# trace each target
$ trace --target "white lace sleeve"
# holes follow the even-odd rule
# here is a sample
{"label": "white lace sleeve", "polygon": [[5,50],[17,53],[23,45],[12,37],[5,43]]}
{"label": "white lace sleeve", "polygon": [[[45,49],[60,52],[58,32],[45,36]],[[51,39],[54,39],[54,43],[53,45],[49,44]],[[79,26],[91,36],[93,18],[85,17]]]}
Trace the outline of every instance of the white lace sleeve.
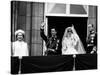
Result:
{"label": "white lace sleeve", "polygon": [[66,39],[64,37],[64,40],[62,42],[62,54],[64,54],[66,50],[67,46],[66,43]]}

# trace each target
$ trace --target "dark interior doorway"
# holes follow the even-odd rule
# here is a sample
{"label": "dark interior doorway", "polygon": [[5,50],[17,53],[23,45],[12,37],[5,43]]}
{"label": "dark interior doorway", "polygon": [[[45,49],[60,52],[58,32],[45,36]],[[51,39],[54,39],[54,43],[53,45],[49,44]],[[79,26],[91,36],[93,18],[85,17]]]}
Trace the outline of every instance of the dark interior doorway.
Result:
{"label": "dark interior doorway", "polygon": [[[48,21],[48,34],[50,37],[50,30],[51,28],[55,28],[57,31],[57,36],[59,37],[60,41],[62,41],[62,39],[65,29],[66,28],[73,25],[71,24],[73,24],[75,29],[81,40],[84,46],[84,47],[86,51],[87,45],[86,41],[87,31],[87,17],[59,17],[49,16],[47,17]],[[60,43],[61,43],[62,42],[60,42]]]}

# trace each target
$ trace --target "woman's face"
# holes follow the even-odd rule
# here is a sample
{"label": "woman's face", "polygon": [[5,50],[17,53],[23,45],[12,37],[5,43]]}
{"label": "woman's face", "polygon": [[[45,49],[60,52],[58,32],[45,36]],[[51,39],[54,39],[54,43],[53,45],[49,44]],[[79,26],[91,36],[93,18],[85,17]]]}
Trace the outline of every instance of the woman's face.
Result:
{"label": "woman's face", "polygon": [[70,30],[69,28],[67,32],[69,38],[70,36],[71,38],[72,32],[71,28]]}
{"label": "woman's face", "polygon": [[17,39],[18,41],[22,41],[23,39],[23,34],[22,33],[18,33],[17,35]]}

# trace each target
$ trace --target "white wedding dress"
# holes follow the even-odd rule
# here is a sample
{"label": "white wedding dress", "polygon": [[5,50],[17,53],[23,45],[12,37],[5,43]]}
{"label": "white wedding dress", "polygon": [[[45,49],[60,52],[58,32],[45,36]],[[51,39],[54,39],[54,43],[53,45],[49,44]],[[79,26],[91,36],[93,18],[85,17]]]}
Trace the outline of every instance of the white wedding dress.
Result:
{"label": "white wedding dress", "polygon": [[65,37],[63,41],[62,49],[62,53],[63,55],[70,54],[78,54],[78,52],[75,48],[76,44],[77,46],[78,39],[72,34],[70,38]]}
{"label": "white wedding dress", "polygon": [[[85,54],[86,53],[83,45],[76,31],[73,26],[71,27],[67,27],[65,30],[62,40],[62,55],[76,54]],[[68,37],[67,35],[69,35],[68,32],[69,29],[72,30],[71,36]]]}

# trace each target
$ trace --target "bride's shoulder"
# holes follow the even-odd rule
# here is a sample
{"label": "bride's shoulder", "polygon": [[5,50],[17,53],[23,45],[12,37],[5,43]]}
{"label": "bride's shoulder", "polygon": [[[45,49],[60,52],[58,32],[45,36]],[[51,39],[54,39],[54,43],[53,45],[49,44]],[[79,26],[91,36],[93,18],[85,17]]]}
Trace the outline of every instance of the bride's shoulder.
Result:
{"label": "bride's shoulder", "polygon": [[77,34],[73,34],[73,36],[72,37],[78,40],[79,40],[79,36]]}
{"label": "bride's shoulder", "polygon": [[65,38],[64,36],[63,41],[67,40],[66,36]]}
{"label": "bride's shoulder", "polygon": [[77,35],[75,34],[73,34],[72,37],[77,37]]}

